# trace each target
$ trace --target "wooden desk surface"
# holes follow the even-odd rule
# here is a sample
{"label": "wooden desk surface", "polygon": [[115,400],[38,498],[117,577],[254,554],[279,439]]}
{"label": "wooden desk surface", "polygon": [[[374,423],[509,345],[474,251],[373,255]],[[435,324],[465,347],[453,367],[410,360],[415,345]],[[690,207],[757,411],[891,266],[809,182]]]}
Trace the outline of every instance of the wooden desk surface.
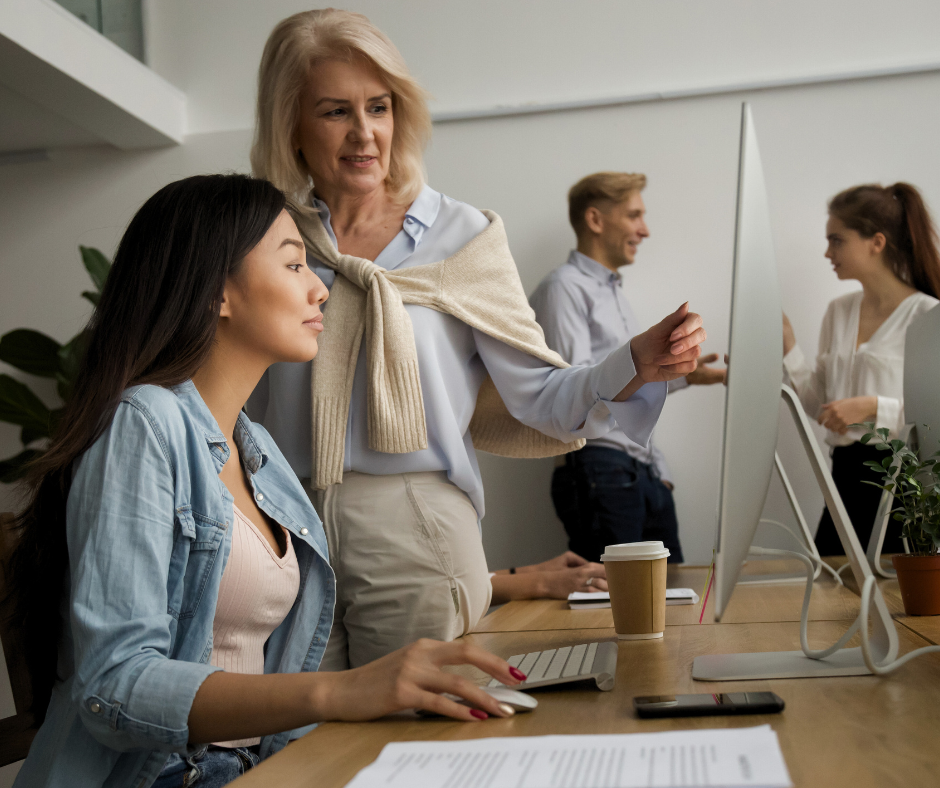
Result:
{"label": "wooden desk surface", "polygon": [[[532,600],[508,603],[482,619],[475,629],[476,633],[576,629],[606,629],[614,626],[610,609],[590,610],[569,610],[566,600]],[[805,582],[792,584],[756,585],[738,584],[722,618],[723,623],[749,623],[799,621]],[[823,574],[816,582],[810,604],[809,619],[842,621],[854,619],[860,610],[858,596]],[[667,587],[690,587],[701,594],[707,572],[707,567],[687,566],[669,566],[667,577]],[[698,625],[702,605],[666,606],[666,626]],[[802,565],[797,562],[752,561],[744,568],[742,575],[750,577],[792,569],[800,572]],[[703,623],[714,624],[714,588],[706,606]]]}
{"label": "wooden desk surface", "polygon": [[[940,616],[909,616],[905,613],[898,583],[896,579],[890,579],[880,578],[877,582],[889,610],[896,621],[921,636],[934,645],[940,645]],[[861,593],[851,572],[847,570],[843,575],[845,586],[856,594]],[[830,557],[825,560],[837,568],[845,563],[846,559],[842,557]]]}
{"label": "wooden desk surface", "polygon": [[[315,785],[319,788],[341,787],[375,758],[389,741],[463,739],[515,735],[610,733],[752,726],[769,722],[776,731],[795,786],[850,786],[854,788],[901,786],[908,788],[937,785],[936,731],[940,723],[940,654],[921,657],[887,678],[853,677],[722,683],[694,682],[691,678],[692,660],[699,654],[799,649],[798,623],[785,622],[667,627],[664,640],[620,643],[616,689],[606,694],[590,688],[538,691],[539,709],[508,719],[474,723],[401,717],[366,723],[329,723],[321,726],[234,783],[239,788],[290,788]],[[788,706],[781,715],[640,721],[634,714],[630,701],[634,695],[769,690],[781,696]],[[467,639],[502,656],[591,640],[614,639],[613,630],[563,630],[472,634]],[[844,622],[818,621],[809,624],[812,645],[833,642],[844,629]],[[908,629],[898,628],[902,654],[926,644],[923,638]]]}

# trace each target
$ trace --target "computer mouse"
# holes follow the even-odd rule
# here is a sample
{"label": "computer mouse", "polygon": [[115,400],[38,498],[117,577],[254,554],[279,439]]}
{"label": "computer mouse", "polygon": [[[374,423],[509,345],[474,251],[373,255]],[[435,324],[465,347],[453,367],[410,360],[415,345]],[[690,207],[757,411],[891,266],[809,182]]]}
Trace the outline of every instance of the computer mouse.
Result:
{"label": "computer mouse", "polygon": [[[481,689],[499,702],[504,711],[508,713],[510,710],[514,713],[531,711],[538,706],[538,702],[535,698],[528,694],[505,687],[482,687]],[[460,699],[456,701],[462,705],[472,706],[473,704],[465,699]]]}
{"label": "computer mouse", "polygon": [[[481,687],[481,689],[498,701],[502,710],[507,716],[511,716],[518,712],[531,711],[537,707],[538,701],[530,695],[504,687]],[[474,707],[474,704],[458,696],[445,692],[443,696],[464,706]],[[428,717],[441,716],[428,710],[418,710],[419,716]]]}

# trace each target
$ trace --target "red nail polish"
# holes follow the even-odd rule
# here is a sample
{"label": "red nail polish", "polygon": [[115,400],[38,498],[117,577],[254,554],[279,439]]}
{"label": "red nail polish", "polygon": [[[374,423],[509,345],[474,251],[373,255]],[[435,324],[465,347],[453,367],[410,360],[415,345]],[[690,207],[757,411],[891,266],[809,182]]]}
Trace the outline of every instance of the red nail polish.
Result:
{"label": "red nail polish", "polygon": [[510,667],[509,671],[512,676],[520,681],[525,681],[527,677],[526,678],[526,674],[522,673],[521,671],[514,667]]}
{"label": "red nail polish", "polygon": [[478,719],[483,720],[487,719],[489,715],[485,712],[481,710],[477,709],[471,709],[470,711],[471,715]]}

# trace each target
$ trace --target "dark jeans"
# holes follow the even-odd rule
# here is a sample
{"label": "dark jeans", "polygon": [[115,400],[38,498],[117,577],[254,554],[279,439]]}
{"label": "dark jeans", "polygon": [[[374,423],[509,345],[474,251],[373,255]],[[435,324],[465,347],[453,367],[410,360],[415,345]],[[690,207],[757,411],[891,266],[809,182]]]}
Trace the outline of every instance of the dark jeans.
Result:
{"label": "dark jeans", "polygon": [[[856,442],[847,446],[835,447],[832,453],[833,463],[832,474],[835,485],[839,492],[863,550],[867,550],[882,491],[862,481],[867,480],[880,483],[881,474],[863,465],[866,460],[881,461],[885,455],[885,451]],[[846,555],[827,507],[821,518],[815,539],[815,544],[821,556]],[[889,520],[882,550],[883,553],[903,553],[900,524]]]}
{"label": "dark jeans", "polygon": [[589,446],[565,456],[565,465],[557,468],[553,475],[551,493],[556,512],[564,525],[569,538],[569,549],[591,561],[598,561],[607,545],[641,541],[662,541],[671,552],[667,562],[679,564],[683,560],[672,493],[660,480],[653,466],[637,461],[624,452],[611,448]]}
{"label": "dark jeans", "polygon": [[221,788],[234,780],[260,762],[256,747],[246,748],[224,748],[208,745],[190,757],[184,757],[176,753],[171,754],[165,766],[151,788]]}

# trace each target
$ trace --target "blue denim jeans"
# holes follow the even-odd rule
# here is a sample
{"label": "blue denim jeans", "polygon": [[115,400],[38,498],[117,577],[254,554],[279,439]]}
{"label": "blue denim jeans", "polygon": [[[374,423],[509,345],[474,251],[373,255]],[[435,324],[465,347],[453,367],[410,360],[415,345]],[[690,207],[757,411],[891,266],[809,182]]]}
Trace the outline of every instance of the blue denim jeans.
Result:
{"label": "blue denim jeans", "polygon": [[598,561],[607,544],[660,540],[670,550],[669,563],[681,563],[683,558],[678,535],[678,525],[672,493],[661,481],[654,466],[637,461],[624,452],[605,447],[589,446],[565,456],[566,463],[554,471],[551,490],[553,503],[569,537],[569,549],[591,561]]}
{"label": "blue denim jeans", "polygon": [[208,745],[192,756],[184,757],[176,753],[171,755],[152,788],[219,788],[228,784],[259,763],[260,759],[254,748],[224,748]]}

